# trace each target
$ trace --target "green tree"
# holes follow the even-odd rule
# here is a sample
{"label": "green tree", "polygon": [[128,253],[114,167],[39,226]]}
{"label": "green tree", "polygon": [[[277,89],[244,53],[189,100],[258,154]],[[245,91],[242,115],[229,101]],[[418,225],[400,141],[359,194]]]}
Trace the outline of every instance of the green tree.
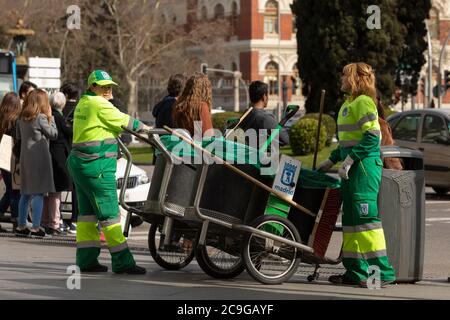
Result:
{"label": "green tree", "polygon": [[405,41],[406,45],[399,60],[399,65],[397,71],[396,85],[402,88],[402,96],[413,95],[414,97],[417,93],[421,70],[426,61],[424,53],[428,46],[426,39],[427,30],[426,29],[425,21],[429,16],[429,12],[431,8],[431,0],[426,0],[418,1],[398,0],[399,5],[398,16],[399,21],[404,25],[407,30]]}
{"label": "green tree", "polygon": [[[398,3],[394,0],[336,0],[332,1],[320,0],[294,0],[292,11],[297,17],[297,35],[299,60],[298,64],[300,76],[304,85],[303,92],[307,97],[306,106],[307,112],[317,112],[319,108],[320,94],[321,89],[325,89],[327,93],[325,101],[325,112],[337,111],[342,102],[343,95],[340,90],[340,78],[343,67],[348,63],[363,61],[374,67],[376,71],[378,88],[384,95],[391,96],[395,87],[395,73],[403,48],[406,30],[402,23],[397,19]],[[367,22],[370,16],[367,12],[369,5],[378,5],[381,10],[381,29],[368,29]]]}

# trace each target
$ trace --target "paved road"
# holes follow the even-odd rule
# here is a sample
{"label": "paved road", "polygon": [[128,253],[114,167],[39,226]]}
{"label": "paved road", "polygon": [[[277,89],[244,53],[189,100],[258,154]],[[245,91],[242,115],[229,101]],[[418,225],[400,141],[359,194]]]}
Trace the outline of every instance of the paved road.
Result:
{"label": "paved road", "polygon": [[[123,299],[206,300],[211,299],[230,300],[253,299],[257,300],[300,299],[352,299],[356,298],[371,299],[450,299],[450,284],[434,281],[423,282],[415,285],[398,285],[380,290],[371,290],[359,288],[332,286],[323,281],[313,284],[308,284],[302,274],[296,275],[286,284],[274,286],[265,286],[255,282],[246,273],[233,280],[223,281],[212,279],[205,275],[194,262],[182,271],[173,272],[161,270],[146,254],[135,252],[136,261],[147,268],[148,274],[144,276],[128,276],[109,273],[101,275],[83,275],[81,279],[81,290],[67,290],[68,275],[65,270],[73,263],[75,247],[49,245],[34,241],[3,238],[0,242],[0,299]],[[103,250],[100,262],[110,266],[107,251]]]}
{"label": "paved road", "polygon": [[[317,283],[311,284],[306,281],[306,276],[312,272],[311,266],[301,265],[296,275],[286,284],[274,286],[265,286],[256,282],[245,273],[233,280],[223,281],[212,279],[204,274],[194,260],[187,268],[176,272],[165,271],[155,264],[146,250],[149,224],[145,224],[132,231],[129,241],[138,263],[146,267],[149,273],[144,276],[133,276],[115,275],[110,272],[103,275],[84,275],[81,280],[81,290],[68,290],[66,268],[73,264],[75,253],[73,237],[64,244],[51,244],[47,242],[9,237],[0,237],[0,299],[93,299],[97,298],[120,299],[154,299],[175,300],[192,299],[196,300],[213,299],[225,300],[256,299],[352,299],[356,298],[373,299],[450,299],[450,284],[446,281],[450,273],[450,196],[439,198],[427,188],[427,202],[424,280],[414,285],[398,285],[380,290],[372,290],[349,287],[330,286],[326,280],[329,275],[342,272],[342,266],[321,268],[321,277]],[[332,241],[330,254],[334,255],[338,252],[340,239],[338,234]],[[110,266],[110,259],[106,249],[102,249],[101,262]]]}

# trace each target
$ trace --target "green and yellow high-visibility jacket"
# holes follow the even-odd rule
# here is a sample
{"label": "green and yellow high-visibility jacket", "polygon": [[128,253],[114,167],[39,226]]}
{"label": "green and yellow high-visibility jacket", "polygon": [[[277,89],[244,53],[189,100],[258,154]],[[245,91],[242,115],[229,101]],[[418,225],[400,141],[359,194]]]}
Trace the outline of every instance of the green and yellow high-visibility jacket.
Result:
{"label": "green and yellow high-visibility jacket", "polygon": [[71,153],[71,157],[76,158],[80,169],[91,176],[97,176],[106,170],[116,171],[116,160],[118,153],[118,148],[117,139],[123,130],[122,125],[134,131],[138,131],[142,129],[143,125],[141,122],[120,111],[106,99],[91,92],[87,92],[81,98],[77,105],[74,113],[73,134],[73,147]]}
{"label": "green and yellow high-visibility jacket", "polygon": [[331,153],[330,159],[335,163],[342,161],[349,155],[355,161],[363,159],[367,157],[380,157],[381,130],[379,125],[377,108],[372,98],[362,94],[352,101],[347,99],[340,109],[337,123],[338,129],[339,147]]}

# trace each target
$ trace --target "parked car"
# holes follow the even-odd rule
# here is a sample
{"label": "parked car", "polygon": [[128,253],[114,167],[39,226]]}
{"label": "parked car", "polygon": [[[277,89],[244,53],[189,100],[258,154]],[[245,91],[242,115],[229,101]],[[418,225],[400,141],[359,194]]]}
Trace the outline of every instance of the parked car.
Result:
{"label": "parked car", "polygon": [[393,136],[397,145],[420,150],[424,155],[425,175],[426,185],[432,187],[435,192],[439,194],[447,194],[450,190],[450,109],[423,109],[419,110],[413,110],[396,114],[391,116],[387,120],[392,128]]}

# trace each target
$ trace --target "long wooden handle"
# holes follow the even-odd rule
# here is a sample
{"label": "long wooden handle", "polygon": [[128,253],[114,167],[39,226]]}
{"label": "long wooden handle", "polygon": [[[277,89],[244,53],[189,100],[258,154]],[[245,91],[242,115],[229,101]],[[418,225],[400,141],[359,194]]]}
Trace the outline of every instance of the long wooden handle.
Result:
{"label": "long wooden handle", "polygon": [[283,194],[267,186],[256,179],[245,173],[240,170],[219,157],[216,156],[207,150],[196,144],[192,141],[188,139],[172,129],[164,125],[164,129],[168,131],[193,147],[204,153],[219,163],[224,165],[231,170],[241,176],[250,181],[259,187],[272,194],[273,194],[290,205],[307,214],[313,217],[317,216],[306,208],[302,206],[288,198]]}
{"label": "long wooden handle", "polygon": [[318,123],[318,130],[316,138],[316,143],[314,152],[313,165],[313,170],[317,169],[316,168],[319,144],[321,127],[322,122],[322,118],[324,106],[324,102],[326,91],[322,89],[321,94],[320,109]]}
{"label": "long wooden handle", "polygon": [[235,129],[239,127],[239,126],[243,121],[250,113],[253,109],[253,107],[250,107],[244,114],[240,119],[238,123],[225,135],[225,139],[227,139]]}

